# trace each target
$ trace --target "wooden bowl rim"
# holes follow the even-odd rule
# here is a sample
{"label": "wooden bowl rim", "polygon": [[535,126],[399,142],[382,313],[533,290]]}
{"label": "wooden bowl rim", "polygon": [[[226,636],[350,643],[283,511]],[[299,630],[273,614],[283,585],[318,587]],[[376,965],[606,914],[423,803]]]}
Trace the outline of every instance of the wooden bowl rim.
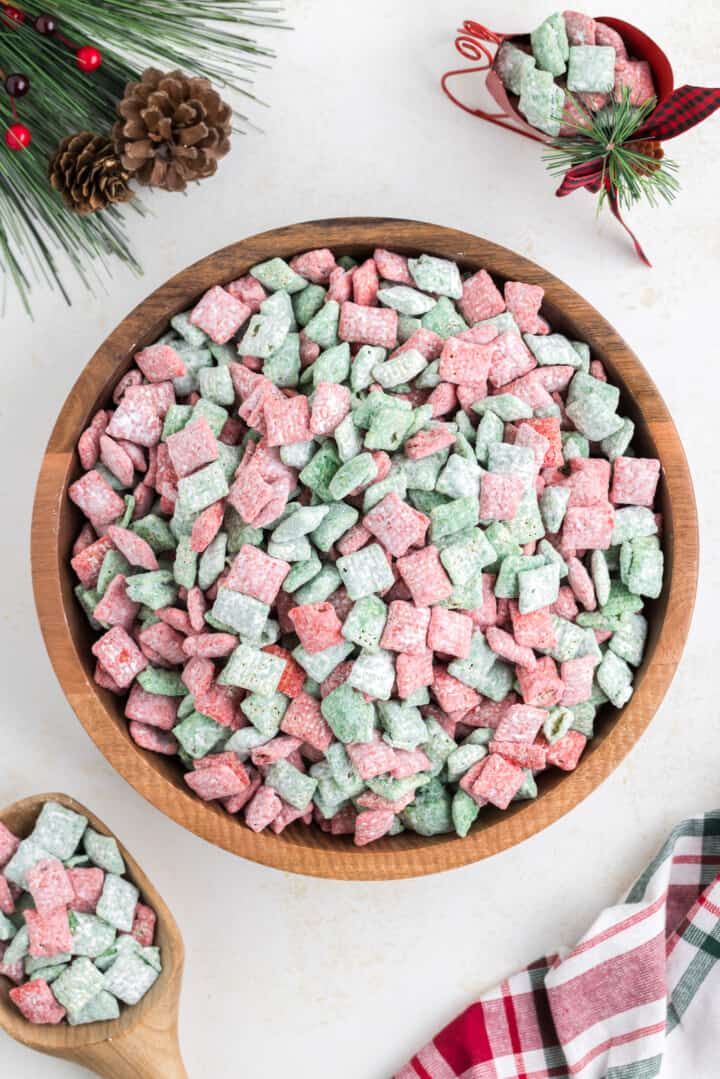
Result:
{"label": "wooden bowl rim", "polygon": [[[394,218],[370,217],[310,221],[259,233],[206,256],[170,279],[132,310],[98,348],[70,392],[54,426],[40,470],[33,512],[32,539],[32,575],[36,606],[48,653],[62,688],[86,731],[120,774],[154,806],[207,841],[261,864],[286,871],[334,879],[389,880],[443,871],[493,855],[533,835],[569,811],[599,785],[621,761],[651,721],[671,681],[683,650],[692,615],[698,574],[698,529],[693,487],[682,444],[663,399],[636,355],[603,317],[573,289],[535,263],[503,247],[467,233],[437,225]],[[174,314],[185,309],[211,285],[235,279],[264,258],[289,255],[318,246],[359,251],[385,246],[410,252],[424,251],[455,259],[469,268],[485,267],[494,277],[540,284],[545,290],[543,310],[554,312],[550,320],[570,321],[575,331],[604,362],[647,428],[653,448],[662,461],[669,506],[683,507],[683,513],[665,533],[664,546],[669,567],[663,592],[666,610],[650,659],[646,658],[638,676],[633,697],[611,729],[591,741],[576,770],[565,774],[535,801],[521,803],[473,828],[465,839],[449,836],[423,837],[403,835],[357,849],[348,840],[295,824],[281,834],[255,833],[217,807],[206,804],[159,772],[156,755],[140,749],[109,715],[110,696],[89,677],[68,624],[63,596],[63,581],[70,572],[59,551],[58,523],[80,432],[95,409],[100,407],[138,349],[161,334]]]}
{"label": "wooden bowl rim", "polygon": [[12,985],[7,978],[0,976],[0,1024],[14,1039],[31,1048],[45,1052],[76,1050],[125,1036],[132,1032],[169,992],[175,992],[182,975],[184,960],[184,947],[179,929],[169,909],[149,878],[118,837],[106,824],[79,801],[63,793],[54,792],[29,796],[0,810],[0,819],[9,827],[8,819],[33,813],[33,825],[43,805],[49,801],[55,801],[85,816],[92,827],[101,833],[115,838],[126,865],[126,877],[137,886],[143,900],[151,903],[157,917],[156,944],[162,937],[161,950],[162,972],[144,998],[135,1006],[121,1005],[121,1014],[117,1019],[92,1023],[73,1027],[65,1022],[57,1025],[31,1024],[5,997]]}

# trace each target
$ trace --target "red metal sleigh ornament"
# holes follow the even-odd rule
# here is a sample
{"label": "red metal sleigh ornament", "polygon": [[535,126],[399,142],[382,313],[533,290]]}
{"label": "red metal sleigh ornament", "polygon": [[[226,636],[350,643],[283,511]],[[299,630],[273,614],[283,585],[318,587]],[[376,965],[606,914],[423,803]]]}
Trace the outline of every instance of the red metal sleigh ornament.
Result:
{"label": "red metal sleigh ornament", "polygon": [[[459,30],[455,42],[456,49],[465,58],[474,62],[473,66],[449,71],[442,77],[442,89],[454,104],[470,114],[522,136],[545,145],[552,145],[554,139],[529,125],[518,111],[493,67],[495,49],[506,39],[529,41],[529,35],[497,33],[474,21],[468,19]],[[649,62],[657,93],[657,105],[644,124],[634,133],[630,142],[663,141],[677,136],[708,117],[720,106],[720,89],[685,85],[674,90],[673,72],[668,58],[656,43],[639,29],[624,21],[600,15],[599,20],[619,32],[634,57]],[[618,198],[604,167],[604,158],[599,157],[585,164],[571,168],[565,175],[556,192],[556,196],[565,196],[582,187],[596,194],[604,186],[612,212],[631,237],[638,255],[647,266],[651,265],[639,242],[621,216]],[[448,85],[454,77],[487,71],[486,87],[500,109],[497,113],[469,106],[457,98]]]}

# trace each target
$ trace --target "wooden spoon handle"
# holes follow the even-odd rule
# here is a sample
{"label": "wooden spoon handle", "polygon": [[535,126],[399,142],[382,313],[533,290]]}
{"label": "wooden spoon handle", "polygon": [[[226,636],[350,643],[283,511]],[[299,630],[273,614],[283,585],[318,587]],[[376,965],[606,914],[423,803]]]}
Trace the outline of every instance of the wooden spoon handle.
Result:
{"label": "wooden spoon handle", "polygon": [[[178,1042],[176,1025],[166,1029],[159,1029],[152,1021],[154,1016],[148,1016],[147,1020],[124,1036],[78,1049],[75,1060],[106,1079],[184,1079],[188,1079]],[[70,1054],[66,1052],[62,1055],[67,1059]]]}

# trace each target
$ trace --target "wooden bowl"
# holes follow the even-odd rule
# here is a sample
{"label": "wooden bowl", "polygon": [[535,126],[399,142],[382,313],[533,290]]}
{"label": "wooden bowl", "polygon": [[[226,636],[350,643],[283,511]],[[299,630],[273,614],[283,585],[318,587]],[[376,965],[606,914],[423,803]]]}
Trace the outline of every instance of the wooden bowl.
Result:
{"label": "wooden bowl", "polygon": [[[546,827],[588,795],[619,763],[649,723],[668,688],[685,643],[695,596],[698,555],[697,519],[692,485],[682,445],[664,402],[638,358],[599,313],[569,287],[537,265],[504,248],[465,233],[425,223],[379,218],[352,218],[311,222],[270,231],[231,245],[178,274],[132,311],[98,349],[67,398],[48,443],[37,486],[32,527],[32,568],[36,604],[48,652],[68,700],[95,743],[128,782],[165,814],[209,841],[252,860],[288,871],[339,879],[394,879],[446,870],[497,853]],[[650,624],[646,658],[638,673],[634,695],[621,713],[609,707],[598,718],[597,731],[575,772],[541,775],[538,801],[517,803],[505,812],[485,809],[467,839],[448,836],[425,838],[409,832],[357,849],[347,837],[334,837],[296,823],[280,834],[254,833],[222,809],[202,802],[186,788],[178,762],[140,749],[129,736],[121,700],[96,685],[92,679],[91,631],[74,597],[69,551],[82,519],[65,494],[80,472],[75,443],[94,411],[110,399],[112,389],[131,363],[133,354],[165,332],[171,317],[190,306],[209,286],[242,276],[256,262],[323,246],[342,254],[362,255],[380,245],[407,253],[426,252],[456,260],[466,269],[486,268],[501,282],[508,278],[541,285],[545,291],[543,313],[556,329],[588,342],[622,392],[622,410],[635,421],[637,450],[663,462],[659,499],[664,519],[665,583],[661,597],[647,606]]]}
{"label": "wooden bowl", "polygon": [[[118,840],[119,847],[126,864],[127,876],[139,889],[142,897],[155,911],[157,916],[156,941],[161,950],[163,971],[146,996],[133,1008],[122,1005],[119,1019],[72,1027],[66,1023],[55,1025],[35,1025],[25,1020],[9,998],[10,980],[0,975],[0,1026],[17,1041],[36,1051],[78,1063],[109,1079],[156,1079],[161,1075],[167,1079],[187,1079],[179,1048],[177,1031],[178,1007],[183,972],[184,950],[180,932],[166,904],[138,864]],[[107,826],[85,807],[67,795],[54,793],[31,796],[0,810],[0,821],[16,835],[24,839],[32,830],[43,803],[55,801],[88,818],[90,825],[102,834],[112,835]]]}

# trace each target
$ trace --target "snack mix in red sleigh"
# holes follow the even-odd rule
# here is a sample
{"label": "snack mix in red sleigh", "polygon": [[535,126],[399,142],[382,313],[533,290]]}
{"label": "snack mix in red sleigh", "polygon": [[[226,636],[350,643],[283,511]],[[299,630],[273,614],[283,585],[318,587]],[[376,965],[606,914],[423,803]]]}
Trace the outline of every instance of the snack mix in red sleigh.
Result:
{"label": "snack mix in red sleigh", "polygon": [[661,594],[663,559],[654,504],[661,465],[632,451],[633,423],[619,412],[621,395],[587,345],[554,332],[542,314],[543,289],[519,282],[498,283],[484,270],[468,274],[448,260],[377,250],[361,264],[323,249],[254,266],[247,277],[212,289],[156,343],[138,353],[107,406],[94,416],[77,446],[83,473],[68,493],[86,517],[72,554],[77,596],[98,636],[93,646],[98,684],[124,698],[130,736],[144,749],[181,758],[188,787],[258,829],[280,832],[295,819],[363,844],[408,828],[424,835],[468,831],[482,807],[536,797],[536,775],[548,768],[574,769],[592,732],[597,708],[627,703],[646,640],[645,601]]}

